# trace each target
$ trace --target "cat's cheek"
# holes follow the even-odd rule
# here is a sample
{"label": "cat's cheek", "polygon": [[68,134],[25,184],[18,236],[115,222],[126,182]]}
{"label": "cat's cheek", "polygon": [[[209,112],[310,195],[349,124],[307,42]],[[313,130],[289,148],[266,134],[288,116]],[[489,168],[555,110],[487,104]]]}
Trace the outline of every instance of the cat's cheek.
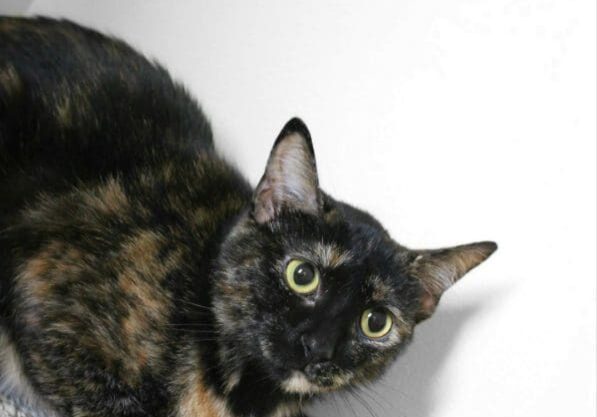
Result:
{"label": "cat's cheek", "polygon": [[293,338],[289,334],[288,329],[282,323],[274,323],[271,319],[261,323],[261,329],[258,333],[259,344],[259,348],[263,357],[282,372],[287,372],[291,369],[300,367],[295,363],[297,356],[296,346],[292,343]]}
{"label": "cat's cheek", "polygon": [[219,284],[218,293],[214,298],[213,305],[216,318],[221,328],[229,332],[242,333],[252,326],[254,318],[259,314],[255,306],[249,286],[236,282],[224,282]]}
{"label": "cat's cheek", "polygon": [[333,383],[334,389],[338,390],[350,385],[354,379],[355,375],[356,374],[352,371],[343,371],[337,375],[335,375],[333,379]]}
{"label": "cat's cheek", "polygon": [[380,375],[395,358],[395,354],[399,349],[400,344],[394,345],[382,344],[382,342],[374,342],[374,344],[360,340],[355,340],[347,353],[345,367],[351,369],[353,374],[351,379],[351,383],[361,383],[373,381]]}

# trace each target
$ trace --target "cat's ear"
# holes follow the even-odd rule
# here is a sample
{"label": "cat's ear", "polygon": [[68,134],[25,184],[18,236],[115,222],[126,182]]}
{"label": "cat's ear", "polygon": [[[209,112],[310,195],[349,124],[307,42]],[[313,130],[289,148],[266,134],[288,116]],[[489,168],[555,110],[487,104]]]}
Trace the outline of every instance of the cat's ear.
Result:
{"label": "cat's ear", "polygon": [[299,118],[292,118],[283,128],[276,141],[270,154],[264,174],[256,188],[253,198],[253,218],[261,224],[274,219],[283,208],[314,214],[321,212],[322,198],[320,193],[314,152],[309,131],[304,123]]}
{"label": "cat's ear", "polygon": [[423,292],[416,320],[421,321],[432,315],[443,293],[469,271],[487,259],[497,248],[496,242],[478,242],[454,247],[435,250],[412,251],[412,260],[409,267],[410,274],[419,279],[422,284]]}

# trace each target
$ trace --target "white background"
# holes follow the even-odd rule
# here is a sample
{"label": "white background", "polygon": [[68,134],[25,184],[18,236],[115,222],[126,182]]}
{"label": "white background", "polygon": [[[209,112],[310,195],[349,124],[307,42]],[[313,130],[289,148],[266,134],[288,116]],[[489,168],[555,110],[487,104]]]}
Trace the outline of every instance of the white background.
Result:
{"label": "white background", "polygon": [[[398,241],[413,247],[434,247],[486,239],[497,240],[499,252],[448,292],[435,316],[420,326],[414,343],[383,380],[361,395],[379,417],[556,416],[595,416],[596,186],[596,43],[595,0],[544,0],[258,1],[1,1],[2,12],[63,16],[119,36],[161,62],[198,97],[212,121],[220,149],[255,182],[261,174],[273,140],[286,119],[298,114],[310,125],[316,148],[322,186],[335,196],[368,209],[384,223]],[[313,416],[367,416],[367,412],[353,400],[350,412],[341,396],[314,407]]]}

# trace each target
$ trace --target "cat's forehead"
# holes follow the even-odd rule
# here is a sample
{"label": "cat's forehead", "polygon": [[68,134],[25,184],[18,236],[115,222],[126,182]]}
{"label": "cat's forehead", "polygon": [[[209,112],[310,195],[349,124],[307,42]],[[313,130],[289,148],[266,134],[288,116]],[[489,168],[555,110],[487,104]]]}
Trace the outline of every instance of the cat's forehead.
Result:
{"label": "cat's forehead", "polygon": [[298,258],[307,260],[326,270],[335,269],[352,264],[356,258],[356,253],[349,247],[344,246],[334,242],[317,241],[309,244],[298,245],[290,249],[287,258]]}
{"label": "cat's forehead", "polygon": [[356,285],[362,286],[374,298],[382,299],[381,293],[387,296],[400,274],[401,266],[398,248],[387,236],[370,229],[355,228],[351,227],[341,233],[323,233],[319,236],[315,235],[307,236],[301,235],[286,241],[284,255],[279,261],[279,268],[283,269],[288,262],[293,259],[299,259],[311,262],[319,268],[327,277],[342,281],[352,279]]}
{"label": "cat's forehead", "polygon": [[355,265],[364,263],[384,246],[384,236],[378,231],[366,226],[350,224],[346,222],[338,222],[328,223],[317,218],[318,221],[295,224],[287,229],[278,231],[277,236],[284,246],[286,251],[309,260],[324,268],[337,268],[347,264]]}
{"label": "cat's forehead", "polygon": [[294,214],[289,216],[282,215],[275,224],[272,231],[277,241],[282,243],[286,251],[315,263],[324,268],[337,268],[348,265],[366,267],[373,269],[383,269],[384,264],[388,267],[394,267],[397,259],[396,255],[401,246],[392,240],[387,232],[375,218],[366,212],[343,203],[328,199],[325,212],[322,216],[311,216]]}

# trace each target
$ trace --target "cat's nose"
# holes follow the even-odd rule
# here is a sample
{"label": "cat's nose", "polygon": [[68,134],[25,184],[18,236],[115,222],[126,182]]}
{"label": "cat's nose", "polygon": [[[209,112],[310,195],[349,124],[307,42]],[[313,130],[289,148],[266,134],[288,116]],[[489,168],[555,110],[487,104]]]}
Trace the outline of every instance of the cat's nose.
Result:
{"label": "cat's nose", "polygon": [[335,341],[330,337],[318,337],[313,335],[303,334],[300,339],[304,350],[305,360],[306,358],[307,363],[315,363],[328,361],[332,359],[335,349]]}

